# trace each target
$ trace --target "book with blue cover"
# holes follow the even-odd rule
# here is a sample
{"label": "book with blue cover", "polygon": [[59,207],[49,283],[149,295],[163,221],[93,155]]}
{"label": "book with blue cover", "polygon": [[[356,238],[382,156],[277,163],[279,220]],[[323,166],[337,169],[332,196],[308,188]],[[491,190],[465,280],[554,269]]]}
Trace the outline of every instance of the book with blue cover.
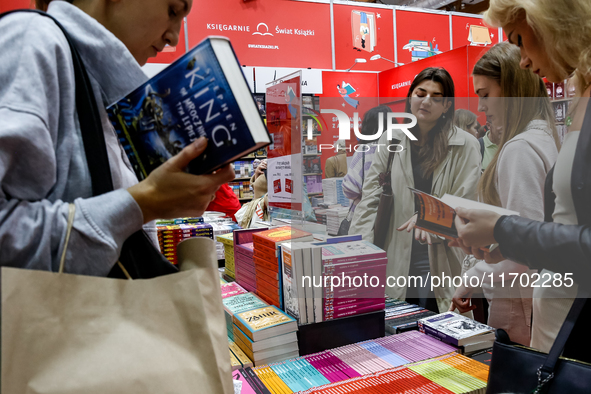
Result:
{"label": "book with blue cover", "polygon": [[139,180],[145,179],[149,173],[201,136],[209,138],[205,152],[191,162],[186,171],[197,175],[209,173],[258,149],[270,144],[271,140],[229,40],[222,37],[208,37],[165,69],[116,103],[107,108],[107,112]]}

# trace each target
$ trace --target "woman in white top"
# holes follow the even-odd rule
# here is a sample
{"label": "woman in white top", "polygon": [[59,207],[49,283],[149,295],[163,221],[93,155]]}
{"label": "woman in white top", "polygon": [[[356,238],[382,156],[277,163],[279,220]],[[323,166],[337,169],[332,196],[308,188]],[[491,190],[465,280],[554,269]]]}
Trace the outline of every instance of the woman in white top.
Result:
{"label": "woman in white top", "polygon": [[[480,201],[518,212],[523,217],[542,221],[544,217],[543,197],[546,175],[553,165],[558,154],[559,140],[555,129],[552,110],[544,83],[528,71],[519,68],[520,53],[517,47],[505,42],[493,46],[476,64],[473,71],[474,90],[479,97],[479,110],[485,113],[493,128],[502,129],[499,149],[484,172],[478,186]],[[529,281],[512,281],[513,276],[529,272],[529,267],[509,260],[505,260],[497,265],[489,265],[482,260],[466,272],[467,279],[464,283],[476,283],[476,279],[469,281],[471,277],[486,278],[482,289],[490,305],[488,325],[506,330],[512,341],[529,346],[532,309],[532,288]],[[456,290],[451,309],[457,307],[460,312],[471,310],[470,299],[473,289],[461,286]],[[502,287],[503,277],[506,281]]]}
{"label": "woman in white top", "polygon": [[[559,1],[555,0],[491,0],[485,19],[490,25],[502,27],[510,42],[521,49],[521,67],[552,82],[561,82],[570,75],[575,74],[578,84],[576,94],[584,98],[569,115],[567,122],[570,126],[553,171],[553,177],[546,180],[556,197],[554,209],[549,198],[546,202],[547,212],[554,212],[548,223],[515,216],[501,216],[490,211],[457,209],[456,224],[460,238],[455,244],[490,263],[495,263],[507,258],[541,270],[540,275],[552,288],[539,288],[545,293],[533,313],[534,330],[532,334],[532,346],[544,351],[549,350],[565,318],[577,290],[573,283],[583,284],[588,291],[591,274],[591,208],[589,204],[591,192],[591,114],[587,103],[591,90],[591,2],[584,0]],[[591,342],[588,335],[588,328],[591,321],[591,303],[587,301],[564,349],[563,356],[591,362]],[[493,253],[485,253],[479,248],[496,242],[500,245]]]}

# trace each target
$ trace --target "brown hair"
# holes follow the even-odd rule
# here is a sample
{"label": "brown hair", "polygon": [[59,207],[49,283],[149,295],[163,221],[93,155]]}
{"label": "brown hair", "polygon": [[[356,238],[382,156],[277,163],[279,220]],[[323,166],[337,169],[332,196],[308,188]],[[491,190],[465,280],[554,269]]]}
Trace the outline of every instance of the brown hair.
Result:
{"label": "brown hair", "polygon": [[472,112],[468,110],[464,109],[456,109],[454,116],[454,124],[458,127],[466,131],[477,121],[477,115]]}
{"label": "brown hair", "polygon": [[408,91],[405,111],[411,114],[411,97],[414,90],[418,85],[424,81],[432,81],[441,84],[443,91],[444,102],[451,101],[451,106],[444,116],[441,116],[433,129],[428,132],[428,141],[419,148],[419,160],[422,164],[423,175],[427,177],[431,176],[439,165],[444,161],[447,156],[448,150],[448,141],[451,136],[450,131],[453,126],[453,121],[455,109],[454,97],[455,93],[453,80],[448,72],[442,68],[429,67],[421,71],[414,79]]}
{"label": "brown hair", "polygon": [[480,179],[478,186],[479,196],[483,202],[494,205],[501,206],[501,202],[496,187],[495,177],[499,153],[505,143],[525,131],[528,124],[533,120],[542,120],[546,122],[556,145],[558,149],[560,145],[554,121],[554,115],[544,82],[539,77],[528,70],[520,68],[520,49],[506,41],[495,45],[483,55],[474,67],[473,74],[490,78],[496,81],[501,88],[502,104],[504,109],[503,132],[496,153]]}

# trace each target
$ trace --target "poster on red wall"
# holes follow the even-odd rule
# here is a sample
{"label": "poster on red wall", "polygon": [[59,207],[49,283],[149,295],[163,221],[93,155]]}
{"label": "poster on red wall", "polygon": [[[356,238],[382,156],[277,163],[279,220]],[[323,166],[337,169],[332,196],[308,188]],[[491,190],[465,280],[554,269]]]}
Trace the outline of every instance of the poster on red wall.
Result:
{"label": "poster on red wall", "polygon": [[[361,127],[363,115],[370,109],[378,105],[377,74],[371,73],[331,72],[323,72],[323,90],[324,94],[320,95],[320,111],[336,110],[344,113],[349,120],[350,125],[348,138],[343,139],[347,149],[347,155],[352,155],[354,151],[351,147],[358,143],[353,130],[355,120],[357,123],[357,128]],[[333,112],[325,112],[319,120],[318,130],[320,134],[317,138],[323,176],[327,159],[335,155],[336,143],[339,139],[339,126],[338,115]]]}
{"label": "poster on red wall", "polygon": [[383,58],[394,61],[394,54],[393,13],[391,9],[352,6],[348,5],[334,5],[335,55],[336,70],[345,70],[355,63],[355,59],[361,58],[367,62],[355,64],[354,70],[360,70],[383,71],[391,68],[395,65],[384,59],[370,60],[378,54]]}
{"label": "poster on red wall", "polygon": [[467,45],[476,46],[490,46],[499,42],[498,32],[498,28],[491,28],[487,27],[482,18],[458,16],[456,15],[452,15],[452,26],[453,48],[456,48]]}
{"label": "poster on red wall", "polygon": [[0,1],[0,13],[1,13],[13,10],[20,9],[35,8],[34,5],[34,1],[30,0],[4,0]]}
{"label": "poster on red wall", "polygon": [[[410,87],[415,77],[424,69],[430,67],[440,67],[445,68],[453,79],[456,98],[468,98],[470,94],[468,81],[470,77],[468,70],[468,46],[460,48],[432,57],[386,71],[379,74],[379,82],[380,102],[385,103],[396,101],[391,98],[397,98],[406,97]],[[463,103],[459,105],[455,107],[462,108]]]}
{"label": "poster on red wall", "polygon": [[241,64],[249,66],[332,69],[330,19],[329,4],[314,3],[282,0],[258,0],[254,1],[230,0],[217,0],[215,1],[202,1],[195,5],[187,18],[188,22],[189,46],[194,46],[209,35],[225,36],[229,38]]}
{"label": "poster on red wall", "polygon": [[405,64],[437,55],[450,50],[449,19],[448,15],[435,14],[422,12],[404,11],[396,11],[396,25],[397,43],[398,61]]}

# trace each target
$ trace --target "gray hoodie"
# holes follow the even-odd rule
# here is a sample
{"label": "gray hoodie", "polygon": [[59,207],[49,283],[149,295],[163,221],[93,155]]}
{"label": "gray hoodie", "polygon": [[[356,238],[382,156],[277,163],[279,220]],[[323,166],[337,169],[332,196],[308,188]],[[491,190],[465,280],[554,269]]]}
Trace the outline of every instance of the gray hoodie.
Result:
{"label": "gray hoodie", "polygon": [[66,272],[93,275],[106,275],[117,260],[123,241],[134,232],[142,228],[143,218],[140,208],[125,188],[138,182],[108,120],[104,107],[122,97],[147,79],[140,67],[122,42],[95,20],[76,7],[64,1],[53,1],[47,11],[60,21],[74,39],[89,74],[101,114],[115,191],[96,197],[91,197],[91,185],[75,105],[74,75],[70,49],[60,29],[49,18],[34,14],[20,13],[0,19],[0,134],[0,265],[56,271],[63,246],[67,226],[68,202],[76,202],[76,215],[69,243],[65,268]]}

